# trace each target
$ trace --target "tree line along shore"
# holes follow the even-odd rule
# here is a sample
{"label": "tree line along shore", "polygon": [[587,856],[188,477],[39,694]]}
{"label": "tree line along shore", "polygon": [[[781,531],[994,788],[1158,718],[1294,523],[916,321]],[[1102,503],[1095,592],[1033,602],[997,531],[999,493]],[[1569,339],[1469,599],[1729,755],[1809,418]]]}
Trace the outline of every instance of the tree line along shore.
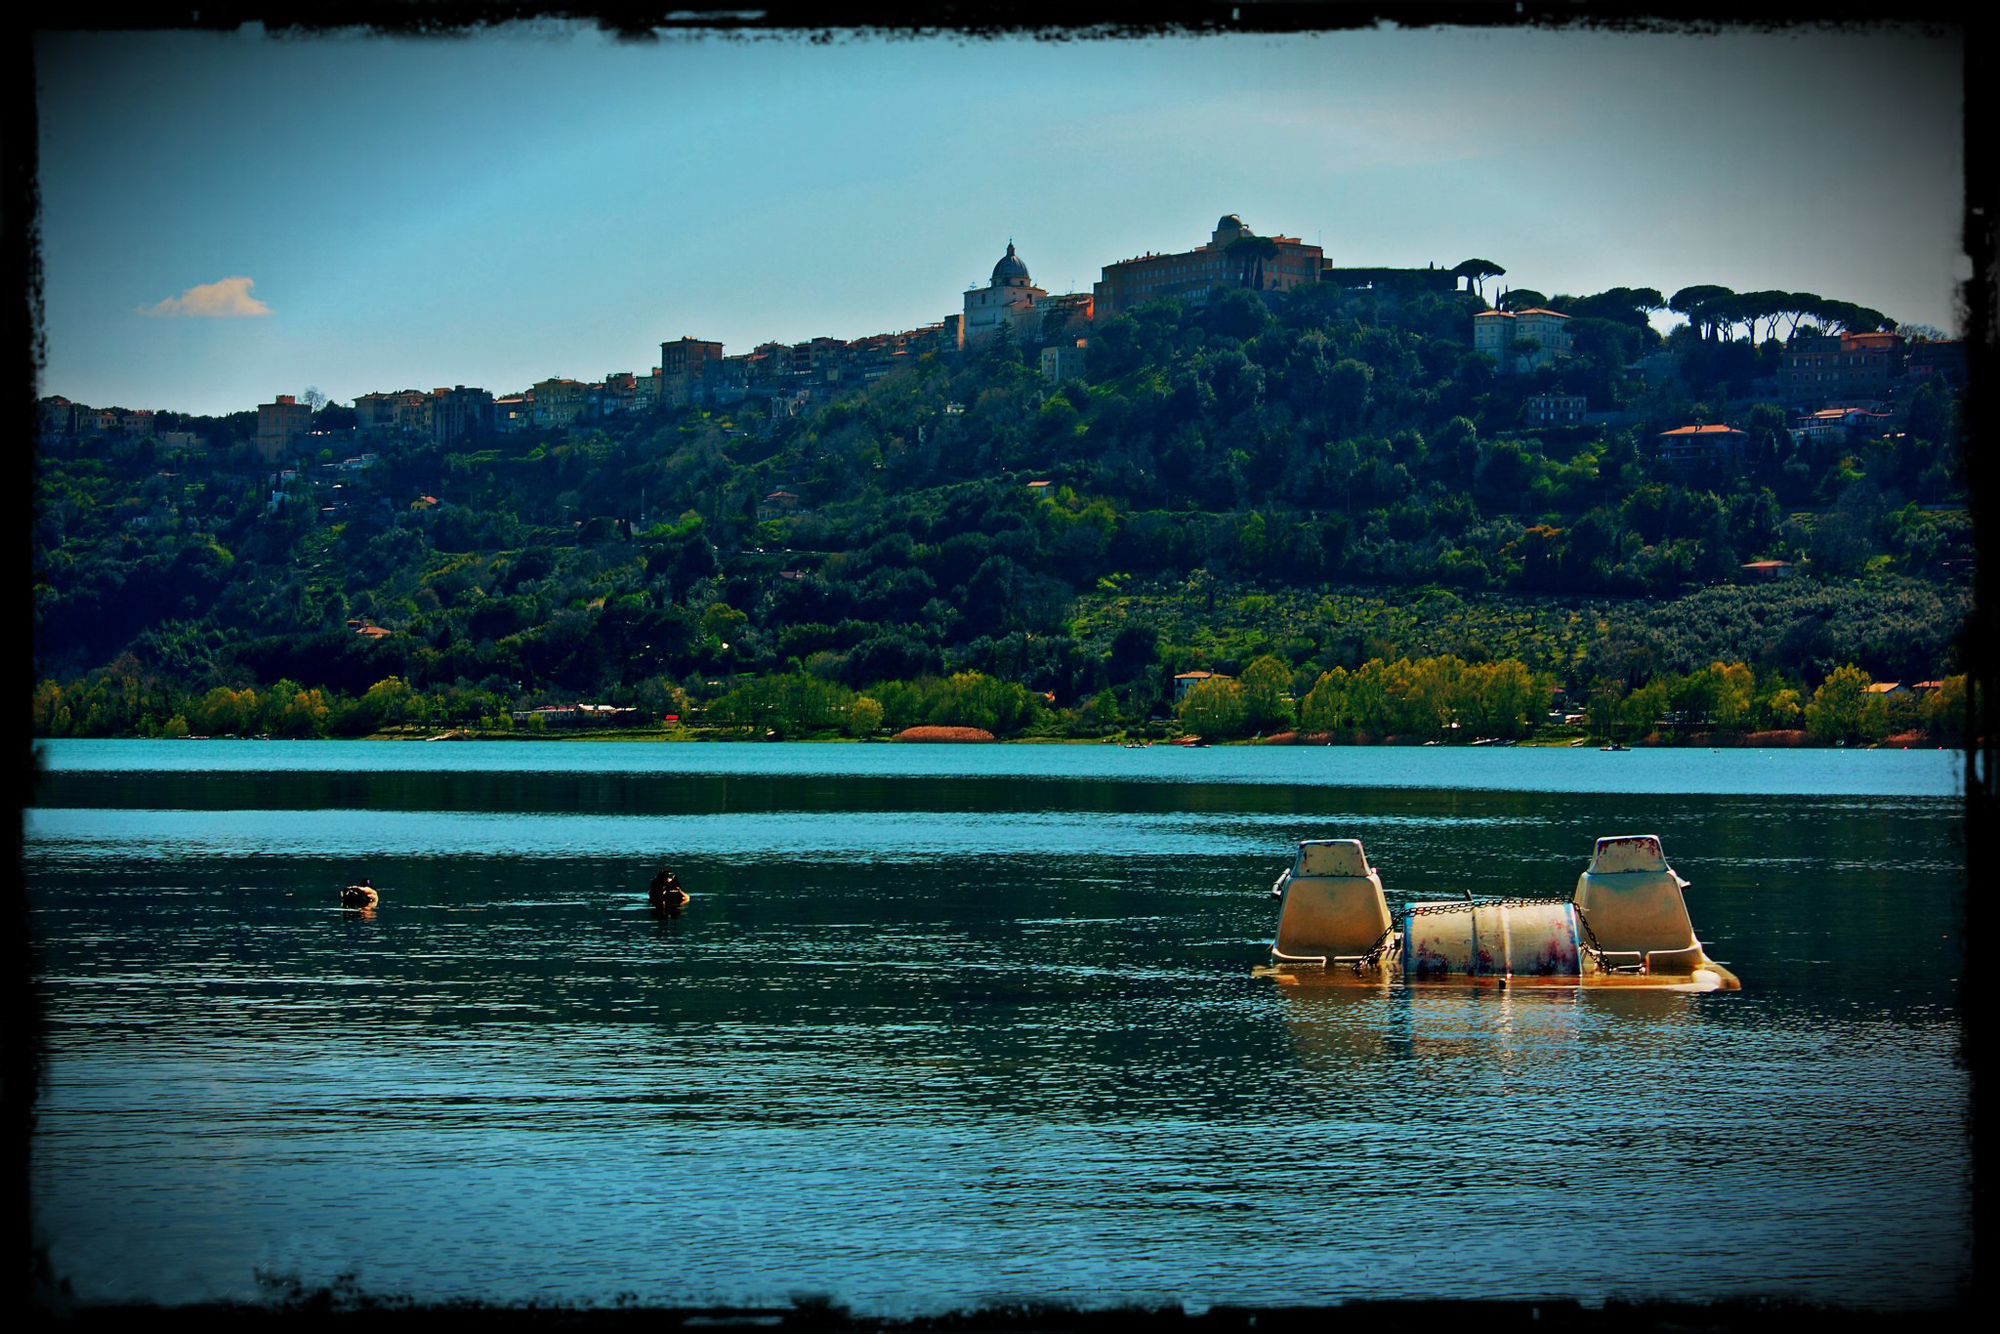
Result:
{"label": "tree line along shore", "polygon": [[1128,720],[1111,690],[1067,709],[1012,682],[976,673],[880,683],[864,693],[802,673],[750,679],[685,714],[647,716],[632,706],[579,715],[573,710],[506,711],[502,700],[475,692],[425,694],[391,677],[353,698],[284,680],[269,689],[214,687],[198,697],[109,671],[66,688],[44,681],[32,701],[36,736],[649,740],[1184,741],[1313,744],[1538,744],[1839,745],[1960,746],[1967,739],[1966,680],[1962,674],[1885,691],[1856,667],[1839,667],[1809,692],[1783,677],[1736,662],[1655,678],[1628,692],[1608,685],[1577,701],[1515,659],[1471,665],[1455,657],[1369,661],[1353,672],[1334,667],[1294,698],[1295,674],[1280,658],[1265,654],[1236,678],[1212,674],[1189,689],[1172,715]]}

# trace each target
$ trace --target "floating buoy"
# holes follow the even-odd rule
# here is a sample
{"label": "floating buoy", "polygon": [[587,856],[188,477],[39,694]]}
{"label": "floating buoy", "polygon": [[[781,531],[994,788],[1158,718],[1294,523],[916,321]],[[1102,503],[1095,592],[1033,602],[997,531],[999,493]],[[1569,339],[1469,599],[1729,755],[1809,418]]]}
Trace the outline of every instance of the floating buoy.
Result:
{"label": "floating buoy", "polygon": [[648,902],[654,908],[672,910],[681,908],[689,902],[691,897],[682,887],[671,868],[662,868],[653,878],[648,887]]}
{"label": "floating buoy", "polygon": [[345,908],[366,908],[375,906],[379,900],[379,894],[368,878],[359,883],[347,886],[340,891],[340,901]]}

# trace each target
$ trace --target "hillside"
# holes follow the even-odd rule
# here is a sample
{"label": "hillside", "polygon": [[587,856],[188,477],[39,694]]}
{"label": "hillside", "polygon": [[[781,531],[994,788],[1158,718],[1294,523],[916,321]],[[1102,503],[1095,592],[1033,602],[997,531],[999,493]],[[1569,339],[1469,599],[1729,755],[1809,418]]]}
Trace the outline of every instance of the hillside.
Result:
{"label": "hillside", "polygon": [[[1887,680],[1939,680],[1960,670],[1952,644],[1969,606],[1970,533],[1957,454],[1959,407],[1940,381],[1908,386],[1886,431],[1797,444],[1776,404],[1744,402],[1775,374],[1782,347],[1676,331],[1678,378],[1652,384],[1628,368],[1660,348],[1638,292],[1548,300],[1573,314],[1575,353],[1530,374],[1504,375],[1471,345],[1472,295],[1347,292],[1323,285],[1270,298],[1229,290],[1198,312],[1159,302],[1094,330],[1083,376],[1056,387],[1005,339],[979,352],[926,356],[798,418],[688,409],[460,444],[334,436],[288,480],[257,462],[237,424],[189,420],[211,447],[67,443],[41,451],[35,533],[37,726],[45,735],[174,729],[360,733],[389,722],[502,725],[514,710],[581,699],[754,723],[737,691],[777,679],[825,696],[805,716],[851,731],[863,697],[892,725],[980,725],[933,687],[969,674],[1000,691],[999,728],[1096,736],[1173,710],[1175,674],[1197,667],[1238,676],[1260,658],[1277,663],[1294,714],[1324,674],[1397,658],[1513,663],[1580,700],[1739,663],[1759,675],[1761,697],[1809,696],[1844,666]],[[1660,431],[1720,419],[1743,431],[1741,455],[1688,464],[1659,457]],[[1523,400],[1546,392],[1583,396],[1598,423],[1538,429],[1523,424]],[[1766,583],[1751,561],[1784,561],[1792,577]],[[241,717],[203,701],[250,697]],[[364,446],[373,466],[339,467]]]}

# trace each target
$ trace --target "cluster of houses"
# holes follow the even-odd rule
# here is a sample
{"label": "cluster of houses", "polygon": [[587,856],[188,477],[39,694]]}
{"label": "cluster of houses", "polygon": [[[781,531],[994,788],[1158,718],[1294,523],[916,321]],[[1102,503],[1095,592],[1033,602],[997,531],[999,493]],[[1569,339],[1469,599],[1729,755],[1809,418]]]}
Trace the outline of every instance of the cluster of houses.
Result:
{"label": "cluster of houses", "polygon": [[[1894,333],[1839,334],[1797,340],[1784,351],[1782,376],[1756,384],[1752,398],[1728,404],[1732,413],[1763,403],[1786,409],[1788,433],[1800,447],[1821,448],[1842,445],[1886,433],[1898,409],[1917,388],[1937,378],[1954,390],[1963,389],[1967,378],[1965,345],[1960,341],[1910,342]],[[1696,423],[1661,432],[1654,443],[1658,459],[1672,466],[1691,468],[1743,459],[1749,433],[1725,423]],[[1637,419],[1634,413],[1586,412],[1582,397],[1539,393],[1523,400],[1523,422],[1536,426],[1623,425]]]}
{"label": "cluster of houses", "polygon": [[[1960,340],[1911,341],[1894,332],[1843,333],[1793,338],[1786,346],[1775,400],[1793,411],[1788,430],[1800,446],[1838,444],[1886,430],[1895,408],[1920,386],[1937,379],[1953,390],[1963,389],[1968,379],[1966,345]],[[1741,455],[1741,432],[1726,442]]]}
{"label": "cluster of houses", "polygon": [[[821,337],[794,343],[766,342],[742,354],[726,355],[721,343],[687,336],[660,344],[660,363],[647,374],[615,370],[596,382],[554,376],[504,396],[464,385],[367,393],[354,398],[355,439],[401,434],[446,443],[523,431],[574,428],[660,406],[753,407],[769,428],[927,354],[973,348],[1002,337],[1038,351],[1042,376],[1055,383],[1080,374],[1092,324],[1164,296],[1199,305],[1226,287],[1275,294],[1304,284],[1332,283],[1395,300],[1414,292],[1455,290],[1464,273],[1451,269],[1342,268],[1328,263],[1320,247],[1286,236],[1258,236],[1234,213],[1220,218],[1208,241],[1181,252],[1146,254],[1108,264],[1090,292],[1052,294],[1036,285],[1011,240],[987,282],[964,291],[960,309],[928,326],[851,340]],[[1965,349],[1961,342],[1910,342],[1897,333],[1842,333],[1791,340],[1779,380],[1760,396],[1793,411],[1792,433],[1802,441],[1850,433],[1880,421],[1907,388],[1938,375],[1957,387],[1966,379]],[[1521,374],[1552,364],[1572,350],[1569,315],[1539,307],[1519,310],[1484,309],[1473,317],[1473,348],[1493,357],[1500,374]],[[99,409],[51,396],[40,403],[44,443],[98,436],[152,437],[169,447],[204,444],[192,431],[155,431],[152,412]],[[256,451],[268,464],[321,450],[311,404],[279,394],[258,408]],[[1670,463],[1703,464],[1741,449],[1743,433],[1718,424],[1677,428],[1659,437],[1659,455]],[[1591,413],[1583,395],[1538,392],[1523,401],[1522,423],[1535,428],[1623,424],[1618,413]],[[1647,374],[1673,374],[1672,358],[1659,358]]]}

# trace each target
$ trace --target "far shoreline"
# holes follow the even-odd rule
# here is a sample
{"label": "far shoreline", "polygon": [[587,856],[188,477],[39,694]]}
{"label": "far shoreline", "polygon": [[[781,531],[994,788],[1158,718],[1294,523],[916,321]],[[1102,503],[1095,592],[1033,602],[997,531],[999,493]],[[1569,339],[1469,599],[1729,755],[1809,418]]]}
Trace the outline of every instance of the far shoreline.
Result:
{"label": "far shoreline", "polygon": [[1853,744],[1815,741],[1802,732],[1735,734],[1697,733],[1681,739],[1653,735],[1614,745],[1599,736],[1508,740],[1428,741],[1402,737],[1363,738],[1291,733],[1213,741],[1135,738],[1119,735],[1094,738],[1027,736],[972,739],[904,739],[892,736],[852,737],[826,734],[794,737],[726,735],[721,730],[673,729],[624,729],[557,733],[453,728],[443,732],[379,732],[353,737],[192,736],[172,737],[33,737],[32,743],[61,740],[235,741],[352,741],[393,743],[474,742],[515,742],[560,744],[801,745],[1044,746],[1189,749],[1273,746],[1367,749],[1505,749],[1622,751],[1633,750],[1961,750],[1965,747],[1919,737],[1896,737],[1877,742]]}

